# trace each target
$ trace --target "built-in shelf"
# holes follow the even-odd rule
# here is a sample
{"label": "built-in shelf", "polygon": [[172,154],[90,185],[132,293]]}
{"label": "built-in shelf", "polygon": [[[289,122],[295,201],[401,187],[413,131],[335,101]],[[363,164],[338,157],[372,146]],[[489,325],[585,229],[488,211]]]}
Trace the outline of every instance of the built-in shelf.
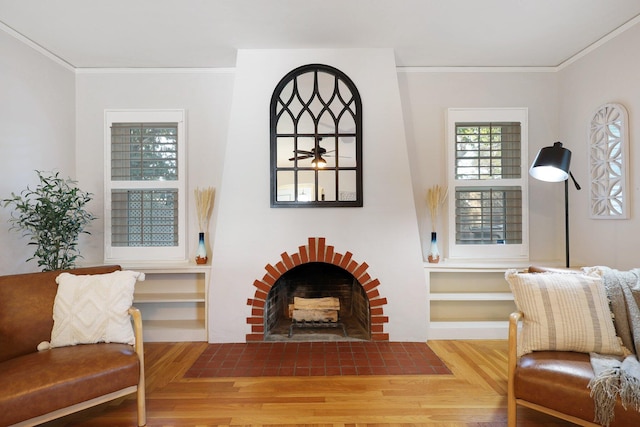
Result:
{"label": "built-in shelf", "polygon": [[430,323],[430,328],[429,339],[438,340],[463,339],[506,339],[506,335],[508,331],[508,321],[485,321],[463,322],[458,321],[454,322],[441,322],[438,321]]}
{"label": "built-in shelf", "polygon": [[210,266],[187,263],[169,264],[139,264],[123,265],[124,268],[145,273],[145,281],[137,283],[134,295],[134,305],[142,311],[144,340],[150,342],[197,341],[208,341],[208,330],[207,307]]}
{"label": "built-in shelf", "polygon": [[431,293],[430,297],[431,301],[511,301],[514,299],[512,293],[502,292],[486,292],[466,293],[459,292],[455,293]]}
{"label": "built-in shelf", "polygon": [[524,270],[530,264],[521,262],[504,263],[458,262],[447,261],[436,264],[425,263],[425,276],[429,299],[429,316],[428,339],[446,340],[451,339],[506,339],[508,335],[508,316],[516,307],[504,275],[508,269]]}
{"label": "built-in shelf", "polygon": [[142,293],[134,295],[134,303],[145,303],[168,302],[205,302],[205,297],[204,293]]}
{"label": "built-in shelf", "polygon": [[206,325],[203,319],[193,319],[191,320],[149,320],[143,321],[144,325],[144,329],[145,341],[156,342],[162,341],[167,342],[200,341],[207,341]]}

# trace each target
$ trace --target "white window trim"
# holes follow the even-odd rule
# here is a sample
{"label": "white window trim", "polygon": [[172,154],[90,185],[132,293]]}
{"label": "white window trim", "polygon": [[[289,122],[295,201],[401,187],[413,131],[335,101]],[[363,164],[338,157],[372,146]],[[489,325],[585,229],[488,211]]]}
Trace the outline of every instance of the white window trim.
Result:
{"label": "white window trim", "polygon": [[[521,261],[529,259],[528,165],[528,108],[449,108],[447,114],[447,181],[449,190],[448,205],[448,258],[454,260],[472,260],[485,259],[505,261]],[[460,245],[456,244],[455,229],[456,214],[455,209],[455,190],[457,186],[464,187],[497,185],[502,186],[520,186],[522,190],[522,244],[510,244]],[[521,122],[521,179],[503,179],[494,181],[482,180],[455,180],[455,156],[456,122]]]}
{"label": "white window trim", "polygon": [[[186,233],[187,228],[186,157],[186,141],[185,110],[180,109],[146,110],[111,110],[105,110],[104,142],[105,151],[104,228],[104,258],[107,263],[113,262],[158,261],[187,261]],[[138,123],[140,122],[155,123],[178,122],[178,181],[161,181],[161,186],[158,186],[158,181],[151,182],[143,181],[111,181],[111,123]],[[170,247],[111,247],[111,190],[133,188],[139,189],[153,188],[178,189],[178,245]]]}

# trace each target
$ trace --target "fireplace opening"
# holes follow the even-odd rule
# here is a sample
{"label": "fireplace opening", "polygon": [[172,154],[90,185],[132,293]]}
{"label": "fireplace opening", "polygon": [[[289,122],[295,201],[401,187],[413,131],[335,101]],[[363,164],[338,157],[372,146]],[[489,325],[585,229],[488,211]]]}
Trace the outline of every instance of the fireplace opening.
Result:
{"label": "fireplace opening", "polygon": [[[363,340],[371,340],[371,320],[369,300],[362,286],[354,276],[346,270],[338,266],[322,262],[311,262],[294,267],[282,275],[271,288],[266,298],[264,310],[264,341],[294,340],[298,341]],[[332,297],[339,299],[338,322],[318,322],[301,324],[292,320],[292,309],[295,297],[308,299]]]}

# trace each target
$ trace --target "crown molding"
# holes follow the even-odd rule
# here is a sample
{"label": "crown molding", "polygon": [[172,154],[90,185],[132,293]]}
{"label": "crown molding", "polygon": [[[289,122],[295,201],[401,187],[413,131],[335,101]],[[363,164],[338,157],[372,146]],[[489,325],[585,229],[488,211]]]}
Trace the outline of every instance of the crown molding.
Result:
{"label": "crown molding", "polygon": [[75,72],[78,74],[231,74],[235,73],[235,67],[221,67],[219,68],[75,68]]}
{"label": "crown molding", "polygon": [[481,67],[468,67],[464,66],[448,67],[407,67],[400,66],[396,67],[398,72],[407,73],[516,73],[551,72],[556,72],[558,67],[508,67],[504,66],[496,67],[491,66]]}
{"label": "crown molding", "polygon": [[556,67],[558,71],[562,70],[600,47],[634,26],[640,23],[640,14],[639,14],[614,30],[599,39],[579,52],[564,61]]}
{"label": "crown molding", "polygon": [[73,72],[77,69],[71,64],[62,58],[54,54],[42,46],[30,39],[26,37],[11,27],[4,23],[5,22],[0,21],[0,30],[1,30],[33,49],[42,55],[68,70]]}

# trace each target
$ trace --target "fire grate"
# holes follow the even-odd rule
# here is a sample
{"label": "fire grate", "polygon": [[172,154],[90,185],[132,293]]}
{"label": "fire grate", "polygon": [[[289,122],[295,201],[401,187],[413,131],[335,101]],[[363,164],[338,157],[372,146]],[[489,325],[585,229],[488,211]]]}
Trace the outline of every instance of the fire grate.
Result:
{"label": "fire grate", "polygon": [[294,326],[296,328],[341,328],[344,336],[346,337],[347,335],[346,329],[343,323],[339,322],[333,322],[311,321],[299,321],[293,320],[289,328],[289,333],[287,337],[292,338]]}

